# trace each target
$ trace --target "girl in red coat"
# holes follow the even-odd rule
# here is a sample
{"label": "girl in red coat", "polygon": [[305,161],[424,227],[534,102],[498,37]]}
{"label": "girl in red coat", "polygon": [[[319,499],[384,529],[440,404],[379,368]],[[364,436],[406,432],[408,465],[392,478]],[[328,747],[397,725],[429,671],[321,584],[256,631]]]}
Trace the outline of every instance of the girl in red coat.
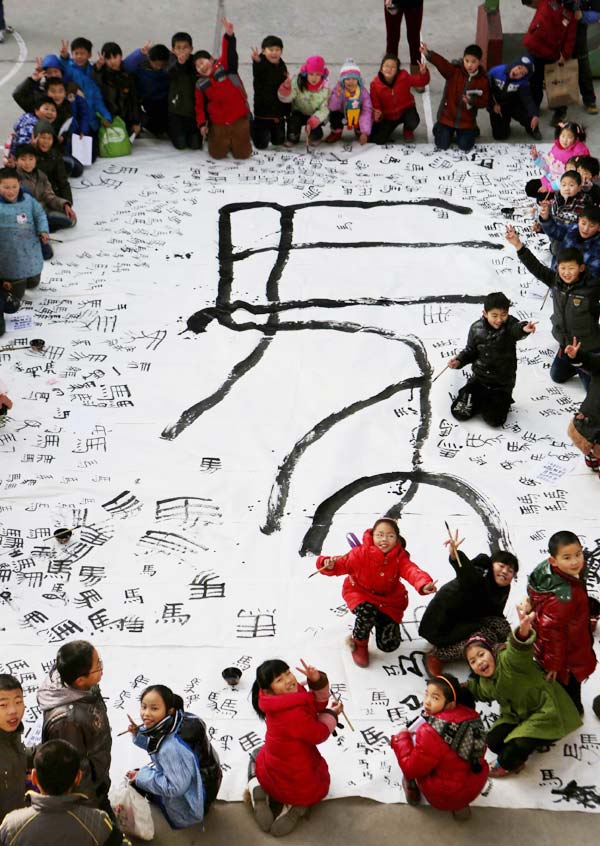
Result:
{"label": "girl in red coat", "polygon": [[425,62],[421,62],[417,65],[418,73],[410,73],[400,69],[399,59],[395,55],[387,54],[382,59],[378,75],[371,81],[370,92],[373,109],[373,127],[370,141],[379,144],[387,144],[396,128],[403,123],[403,137],[405,141],[414,141],[414,131],[420,123],[420,118],[416,109],[414,97],[411,92],[412,87],[417,89],[430,83],[429,71]]}
{"label": "girl in red coat", "polygon": [[408,803],[414,805],[420,801],[422,791],[430,805],[438,809],[451,811],[456,819],[465,820],[470,816],[469,804],[479,795],[486,782],[489,768],[485,758],[485,732],[478,714],[473,707],[473,696],[450,674],[428,679],[423,703],[425,716],[416,729],[414,740],[407,728],[391,738],[391,744],[403,773],[403,786]]}
{"label": "girl in red coat", "polygon": [[255,817],[260,828],[276,836],[289,834],[310,807],[325,797],[329,789],[330,779],[327,763],[316,748],[317,744],[324,742],[336,728],[338,715],[343,707],[340,702],[327,707],[330,695],[327,675],[302,661],[297,670],[306,676],[308,688],[299,683],[285,662],[276,659],[263,662],[258,668],[252,690],[253,707],[261,719],[266,720],[265,744],[252,754],[248,775],[249,779],[248,790]]}
{"label": "girl in red coat", "polygon": [[428,574],[411,561],[395,520],[386,517],[377,520],[372,529],[365,530],[362,544],[355,547],[346,555],[333,557],[319,556],[316,563],[317,568],[323,575],[330,576],[346,575],[342,590],[342,596],[356,617],[350,644],[354,661],[359,667],[367,667],[369,663],[368,644],[371,631],[375,628],[377,647],[386,653],[398,649],[401,639],[399,626],[408,603],[408,594],[400,579],[406,579],[420,594],[430,594],[436,591],[435,583]]}

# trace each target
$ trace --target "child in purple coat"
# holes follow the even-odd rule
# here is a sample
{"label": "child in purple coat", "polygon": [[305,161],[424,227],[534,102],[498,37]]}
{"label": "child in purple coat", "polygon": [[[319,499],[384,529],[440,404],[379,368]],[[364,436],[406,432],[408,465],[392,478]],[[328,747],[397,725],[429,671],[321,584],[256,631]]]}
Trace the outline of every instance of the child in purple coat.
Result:
{"label": "child in purple coat", "polygon": [[338,82],[329,100],[331,132],[325,140],[329,144],[341,139],[344,126],[351,130],[353,129],[362,146],[367,142],[372,129],[372,104],[369,89],[362,77],[360,69],[353,60],[347,59],[341,68]]}

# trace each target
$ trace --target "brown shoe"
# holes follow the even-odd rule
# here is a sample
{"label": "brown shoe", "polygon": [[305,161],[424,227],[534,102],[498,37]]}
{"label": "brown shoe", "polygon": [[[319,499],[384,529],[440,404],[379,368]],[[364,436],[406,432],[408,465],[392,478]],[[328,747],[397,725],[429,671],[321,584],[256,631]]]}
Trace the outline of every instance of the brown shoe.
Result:
{"label": "brown shoe", "polygon": [[402,785],[407,803],[412,806],[420,805],[421,797],[421,793],[416,782],[412,779],[402,778]]}
{"label": "brown shoe", "polygon": [[444,665],[442,661],[430,651],[426,654],[425,659],[425,663],[427,671],[431,677],[436,677],[442,674],[444,667]]}
{"label": "brown shoe", "polygon": [[326,143],[333,143],[340,140],[342,136],[342,129],[335,129],[330,132],[328,136],[324,139]]}
{"label": "brown shoe", "polygon": [[[412,75],[420,75],[420,69],[418,64],[410,64],[410,71]],[[424,93],[426,87],[415,87],[415,91],[418,93]]]}

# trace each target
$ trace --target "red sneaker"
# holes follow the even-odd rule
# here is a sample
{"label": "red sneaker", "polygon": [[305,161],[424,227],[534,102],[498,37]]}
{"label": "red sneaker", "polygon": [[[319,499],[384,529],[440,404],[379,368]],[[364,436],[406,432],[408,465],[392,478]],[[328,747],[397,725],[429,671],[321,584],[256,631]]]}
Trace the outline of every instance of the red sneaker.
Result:
{"label": "red sneaker", "polygon": [[414,132],[409,130],[404,130],[403,133],[403,137],[404,141],[409,142],[413,142],[415,139]]}
{"label": "red sneaker", "polygon": [[329,134],[325,139],[325,143],[334,143],[341,139],[343,133],[341,129],[335,129],[337,130],[332,130]]}
{"label": "red sneaker", "polygon": [[489,773],[489,778],[502,778],[520,773],[524,768],[526,764],[522,764],[513,770],[509,771],[505,769],[497,762],[490,768]]}

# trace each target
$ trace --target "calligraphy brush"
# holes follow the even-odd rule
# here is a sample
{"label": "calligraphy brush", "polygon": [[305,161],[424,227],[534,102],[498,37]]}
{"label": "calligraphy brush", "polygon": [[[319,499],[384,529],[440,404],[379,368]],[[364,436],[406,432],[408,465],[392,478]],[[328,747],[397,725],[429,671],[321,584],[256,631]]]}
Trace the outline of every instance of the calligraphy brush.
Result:
{"label": "calligraphy brush", "polygon": [[308,576],[309,579],[321,572],[322,570],[326,569],[325,565],[323,565],[323,566],[317,569]]}
{"label": "calligraphy brush", "polygon": [[540,310],[540,311],[543,310],[551,290],[552,289],[548,288],[544,297],[543,300]]}
{"label": "calligraphy brush", "polygon": [[355,731],[351,721],[346,712],[340,697],[330,690],[332,696],[337,702],[342,704],[342,711],[350,729],[353,731]]}
{"label": "calligraphy brush", "polygon": [[460,559],[458,557],[456,545],[447,521],[443,521],[447,530],[450,542],[453,557],[456,561],[458,566],[461,567]]}
{"label": "calligraphy brush", "polygon": [[435,383],[440,376],[449,368],[449,362],[432,380],[431,384]]}

